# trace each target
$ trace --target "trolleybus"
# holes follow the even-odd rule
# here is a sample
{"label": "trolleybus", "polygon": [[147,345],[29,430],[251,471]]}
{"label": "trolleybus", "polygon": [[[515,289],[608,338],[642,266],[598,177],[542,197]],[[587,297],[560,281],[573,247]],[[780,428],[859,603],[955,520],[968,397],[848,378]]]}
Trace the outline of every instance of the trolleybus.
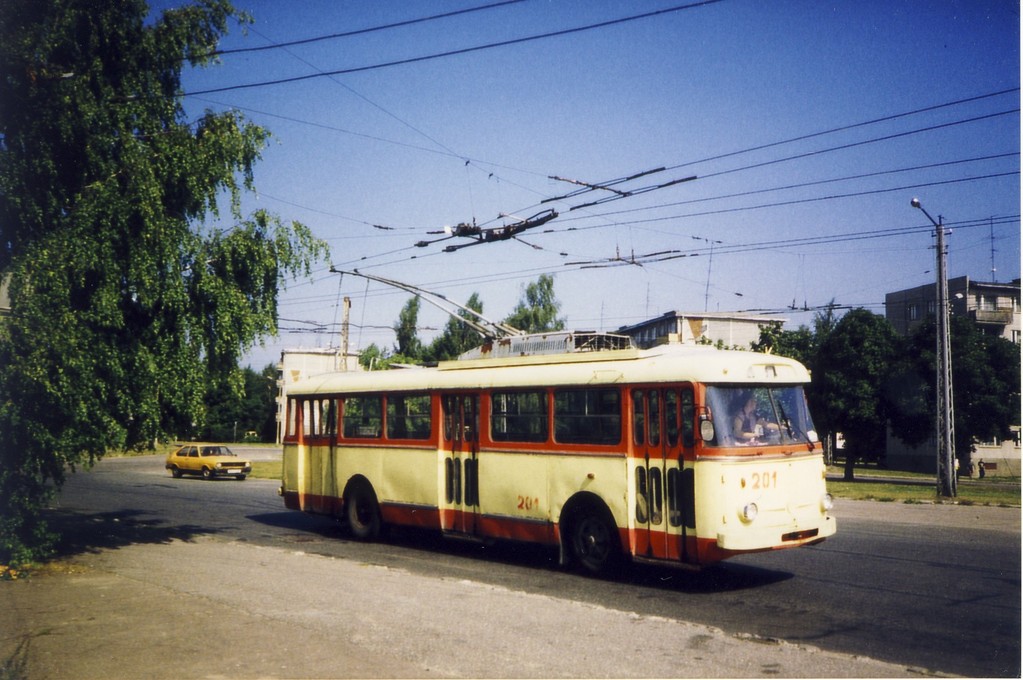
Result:
{"label": "trolleybus", "polygon": [[374,539],[385,524],[421,527],[463,537],[534,542],[557,547],[562,562],[600,573],[627,559],[700,567],[743,553],[795,547],[817,543],[836,532],[822,454],[803,392],[811,377],[798,361],[770,355],[675,343],[641,350],[626,343],[608,345],[604,334],[567,333],[541,337],[519,336],[479,350],[474,357],[439,363],[437,367],[326,374],[295,385],[288,395],[281,490],[287,508],[342,518],[358,539]]}

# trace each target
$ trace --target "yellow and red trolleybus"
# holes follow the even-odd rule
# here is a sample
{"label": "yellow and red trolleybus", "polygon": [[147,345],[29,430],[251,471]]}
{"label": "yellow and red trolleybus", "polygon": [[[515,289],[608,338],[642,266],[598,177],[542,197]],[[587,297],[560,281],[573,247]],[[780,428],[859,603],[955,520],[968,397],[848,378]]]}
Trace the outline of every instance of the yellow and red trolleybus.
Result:
{"label": "yellow and red trolleybus", "polygon": [[[288,508],[345,519],[356,538],[372,539],[384,524],[434,528],[446,534],[485,539],[507,539],[559,546],[562,560],[599,573],[624,558],[697,566],[711,564],[737,554],[816,544],[837,530],[825,484],[825,465],[803,391],[811,376],[799,362],[772,355],[675,344],[652,348],[534,353],[506,347],[505,357],[489,348],[468,359],[440,363],[437,367],[356,373],[330,373],[301,382],[288,394],[281,493]],[[578,333],[550,339],[513,339],[549,350],[566,341],[573,348],[592,346]]]}

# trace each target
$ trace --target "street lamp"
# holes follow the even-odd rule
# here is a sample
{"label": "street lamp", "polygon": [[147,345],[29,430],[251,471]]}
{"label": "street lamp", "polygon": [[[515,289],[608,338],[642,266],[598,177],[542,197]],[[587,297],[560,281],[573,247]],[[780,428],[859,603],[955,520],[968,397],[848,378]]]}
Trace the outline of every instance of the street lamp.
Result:
{"label": "street lamp", "polygon": [[937,495],[951,498],[957,496],[957,483],[955,465],[953,408],[948,290],[946,268],[945,231],[940,214],[937,221],[924,209],[918,198],[912,198],[911,206],[922,211],[935,227],[936,243],[936,295],[937,299],[936,320],[937,377],[936,384]]}

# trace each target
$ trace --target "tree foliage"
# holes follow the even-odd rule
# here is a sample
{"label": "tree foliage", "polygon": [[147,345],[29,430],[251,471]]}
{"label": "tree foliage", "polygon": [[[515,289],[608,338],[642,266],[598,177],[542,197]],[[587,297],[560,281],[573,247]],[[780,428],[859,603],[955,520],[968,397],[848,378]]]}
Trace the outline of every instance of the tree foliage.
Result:
{"label": "tree foliage", "polygon": [[[1011,437],[1010,426],[1020,424],[1020,347],[1006,339],[985,334],[968,318],[952,315],[950,325],[955,451],[963,466],[969,465],[976,442]],[[895,407],[892,414],[894,429],[901,439],[911,445],[923,444],[935,435],[936,387],[936,325],[932,318],[918,326],[908,340],[907,349],[897,372],[899,383],[891,388]]]}
{"label": "tree foliage", "polygon": [[[420,303],[419,297],[412,297],[405,303],[393,328],[396,335],[396,344],[392,353],[373,344],[360,352],[360,364],[365,368],[383,369],[397,363],[415,363],[451,360],[468,350],[480,345],[482,340],[477,332],[458,319],[472,319],[470,312],[460,311],[447,321],[443,330],[429,345],[424,345],[418,335]],[[564,329],[565,321],[557,317],[560,307],[554,292],[554,278],[547,275],[541,275],[538,280],[527,285],[514,311],[505,319],[505,323],[528,332],[544,332]],[[483,304],[478,293],[474,292],[464,306],[480,314],[483,310]]]}
{"label": "tree foliage", "polygon": [[[425,358],[429,361],[438,361],[453,360],[463,353],[481,344],[482,340],[479,333],[460,319],[474,319],[469,313],[463,310],[459,310],[456,317],[449,318],[441,334],[425,350]],[[464,306],[478,313],[483,313],[483,304],[478,294],[474,291]]]}
{"label": "tree foliage", "polygon": [[413,296],[406,303],[400,312],[398,321],[394,327],[396,338],[396,353],[401,356],[411,361],[419,360],[422,355],[422,343],[418,336],[418,317],[421,304],[419,296]]}
{"label": "tree foliage", "polygon": [[888,321],[862,308],[847,312],[820,345],[814,378],[818,380],[823,403],[824,415],[828,422],[845,436],[846,477],[852,479],[853,464],[857,459],[882,460],[885,452],[888,414],[888,403],[883,386],[899,351],[899,339]]}
{"label": "tree foliage", "polygon": [[[249,367],[243,369],[243,388],[240,393],[224,382],[211,386],[206,396],[207,416],[204,426],[196,433],[199,440],[228,442],[247,441],[273,442],[276,436],[276,391],[277,369],[273,364],[268,364],[260,373]],[[255,433],[254,437],[248,433]]]}
{"label": "tree foliage", "polygon": [[540,276],[538,280],[527,285],[523,292],[523,296],[511,314],[505,319],[505,323],[528,333],[538,333],[563,330],[565,326],[565,320],[557,317],[561,306],[557,300],[554,291],[554,277],[545,274]]}
{"label": "tree foliage", "polygon": [[51,485],[59,488],[67,471],[92,462],[110,448],[139,448],[204,421],[207,386],[222,381],[238,392],[244,381],[237,362],[243,351],[276,330],[277,289],[292,275],[306,275],[327,249],[305,226],[259,211],[244,219],[240,209],[242,192],[252,188],[253,170],[269,134],[234,112],[207,112],[189,122],[181,105],[181,72],[186,65],[204,66],[231,19],[242,19],[226,0],[210,0],[166,12],[152,21],[142,0],[98,4],[84,0],[8,0],[0,6],[0,270],[9,278],[12,315],[0,324],[0,559],[26,559],[44,545],[48,536],[37,515]]}

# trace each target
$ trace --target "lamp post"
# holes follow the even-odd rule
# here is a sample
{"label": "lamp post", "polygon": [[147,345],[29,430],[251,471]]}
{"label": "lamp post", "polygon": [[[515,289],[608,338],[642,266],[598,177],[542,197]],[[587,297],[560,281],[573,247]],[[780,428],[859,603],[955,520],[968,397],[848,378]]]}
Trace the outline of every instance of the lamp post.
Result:
{"label": "lamp post", "polygon": [[937,221],[924,209],[918,198],[912,198],[911,206],[921,210],[935,227],[936,245],[936,295],[937,299],[936,318],[936,348],[937,352],[936,385],[937,495],[950,498],[957,496],[957,484],[955,464],[953,410],[948,291],[946,268],[945,231],[940,214]]}

